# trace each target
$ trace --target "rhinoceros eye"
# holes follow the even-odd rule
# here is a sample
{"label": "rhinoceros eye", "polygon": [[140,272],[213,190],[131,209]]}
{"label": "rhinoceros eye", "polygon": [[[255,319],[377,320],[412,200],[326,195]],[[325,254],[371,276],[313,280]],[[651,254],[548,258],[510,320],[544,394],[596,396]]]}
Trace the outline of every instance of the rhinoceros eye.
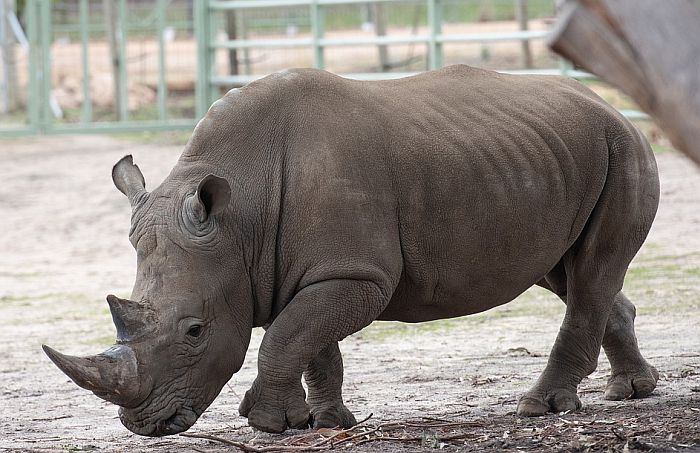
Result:
{"label": "rhinoceros eye", "polygon": [[200,325],[193,325],[188,329],[187,334],[187,335],[191,337],[196,338],[200,336],[202,331],[202,326]]}

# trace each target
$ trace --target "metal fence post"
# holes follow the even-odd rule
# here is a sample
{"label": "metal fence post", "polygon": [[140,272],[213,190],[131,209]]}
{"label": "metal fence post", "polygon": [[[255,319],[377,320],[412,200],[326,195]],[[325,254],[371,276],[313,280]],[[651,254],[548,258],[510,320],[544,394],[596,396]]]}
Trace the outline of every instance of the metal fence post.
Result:
{"label": "metal fence post", "polygon": [[0,114],[6,114],[13,110],[13,103],[11,100],[12,91],[17,87],[13,87],[12,78],[12,72],[15,70],[14,65],[14,43],[12,39],[7,18],[9,17],[9,3],[4,0],[0,0],[0,67],[2,67],[2,72],[0,88]]}
{"label": "metal fence post", "polygon": [[[528,14],[528,4],[527,0],[516,0],[515,5],[515,15],[520,31],[527,31],[529,27],[528,22],[529,15]],[[530,46],[530,41],[524,38],[521,42],[521,49],[523,61],[523,66],[528,69],[533,68],[533,63],[532,54]]]}
{"label": "metal fence post", "polygon": [[92,119],[91,80],[89,62],[89,5],[88,0],[80,0],[79,12],[80,18],[81,53],[82,59],[82,70],[83,78],[82,82],[83,96],[83,100],[81,112],[81,123],[89,123]]}
{"label": "metal fence post", "polygon": [[558,59],[559,65],[559,70],[561,75],[565,76],[569,76],[571,72],[574,68],[573,64],[568,60],[561,58]]}
{"label": "metal fence post", "polygon": [[193,7],[195,8],[194,15],[194,28],[197,44],[197,75],[195,92],[196,114],[197,119],[203,118],[209,107],[211,70],[210,51],[211,44],[209,39],[210,35],[208,23],[210,14],[209,5],[209,0],[200,0],[194,2]]}
{"label": "metal fence post", "polygon": [[51,65],[52,23],[51,19],[52,3],[48,0],[41,0],[39,3],[39,15],[41,27],[41,68],[39,72],[41,78],[40,101],[43,107],[40,111],[40,130],[45,131],[50,129],[52,120],[51,119],[52,114],[51,105]]}
{"label": "metal fence post", "polygon": [[128,18],[126,4],[126,0],[119,0],[118,24],[119,40],[118,38],[119,62],[120,84],[119,89],[120,105],[119,120],[124,121],[128,120],[128,82],[126,42],[127,40],[127,24]]}
{"label": "metal fence post", "polygon": [[311,0],[310,5],[310,15],[311,31],[313,43],[314,65],[316,68],[323,69],[325,68],[324,53],[324,49],[320,42],[324,35],[322,14],[321,7],[318,2],[318,0]]}
{"label": "metal fence post", "polygon": [[159,119],[163,120],[167,119],[167,97],[168,95],[165,77],[166,70],[165,49],[166,44],[164,35],[167,10],[166,9],[168,0],[157,0],[156,8],[157,14],[158,49],[159,74],[158,81],[158,107]]}
{"label": "metal fence post", "polygon": [[428,0],[427,6],[428,22],[430,29],[429,54],[429,69],[436,69],[442,67],[443,63],[443,46],[439,38],[442,32],[442,18],[440,0]]}
{"label": "metal fence post", "polygon": [[25,6],[28,32],[28,40],[30,44],[28,57],[29,63],[28,86],[28,113],[30,128],[33,131],[38,131],[40,120],[39,106],[41,105],[41,98],[39,90],[39,66],[38,39],[37,30],[38,32],[37,9],[37,0],[28,0]]}

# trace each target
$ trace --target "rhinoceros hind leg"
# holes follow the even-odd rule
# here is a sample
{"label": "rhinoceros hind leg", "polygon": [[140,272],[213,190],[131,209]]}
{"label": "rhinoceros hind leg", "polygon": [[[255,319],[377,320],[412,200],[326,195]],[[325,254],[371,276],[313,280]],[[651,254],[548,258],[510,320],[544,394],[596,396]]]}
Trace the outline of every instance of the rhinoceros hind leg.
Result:
{"label": "rhinoceros hind leg", "polygon": [[343,366],[342,357],[336,341],[323,350],[312,360],[304,373],[304,377],[309,389],[307,401],[311,409],[313,428],[334,427],[350,428],[356,424],[356,419],[344,404],[342,398]]}
{"label": "rhinoceros hind leg", "polygon": [[603,342],[603,347],[611,365],[611,376],[608,381],[605,392],[605,399],[612,400],[619,400],[631,398],[643,398],[649,396],[655,388],[659,377],[657,370],[646,362],[639,350],[634,329],[635,307],[621,291],[615,298],[615,305],[606,325],[606,330]]}
{"label": "rhinoceros hind leg", "polygon": [[[633,307],[621,292],[626,271],[632,259],[641,246],[649,230],[657,208],[659,195],[658,180],[650,149],[641,142],[637,131],[621,129],[605,131],[609,159],[607,175],[603,189],[583,229],[559,263],[545,278],[546,285],[566,301],[566,313],[545,369],[535,385],[519,402],[518,415],[538,415],[548,411],[575,410],[581,406],[575,392],[581,380],[596,369],[601,346],[605,345],[614,376],[620,376],[610,387],[609,396],[619,397],[622,384],[627,382],[634,388],[635,376],[653,374],[639,352],[633,330]],[[650,380],[641,377],[639,385],[643,392],[650,392]],[[622,379],[622,374],[632,372],[632,377]]]}
{"label": "rhinoceros hind leg", "polygon": [[[659,377],[658,371],[645,360],[639,350],[636,335],[634,329],[634,321],[636,314],[636,309],[623,292],[619,292],[615,298],[613,307],[607,322],[603,342],[603,348],[611,365],[611,375],[608,381],[605,392],[605,400],[620,400],[632,398],[643,398],[649,396],[655,388]],[[566,276],[562,265],[558,265],[538,285],[550,290],[559,296],[566,304]]]}
{"label": "rhinoceros hind leg", "polygon": [[567,389],[555,389],[557,388],[544,391],[537,389],[531,391],[522,396],[518,402],[517,411],[518,415],[527,417],[540,416],[550,412],[559,412],[574,411],[580,409],[582,405],[575,391],[571,391]]}

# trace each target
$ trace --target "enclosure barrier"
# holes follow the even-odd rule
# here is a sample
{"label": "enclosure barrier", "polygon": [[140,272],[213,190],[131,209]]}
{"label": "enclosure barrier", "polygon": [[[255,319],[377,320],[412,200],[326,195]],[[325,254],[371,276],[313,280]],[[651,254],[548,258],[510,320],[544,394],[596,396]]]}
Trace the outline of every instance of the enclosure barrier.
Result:
{"label": "enclosure barrier", "polygon": [[[111,59],[114,66],[115,118],[111,120],[96,119],[94,115],[91,82],[90,33],[97,29],[89,20],[91,1],[87,0],[74,0],[78,7],[78,22],[76,28],[66,25],[54,26],[52,19],[52,9],[57,2],[50,0],[26,0],[24,8],[24,19],[26,32],[27,48],[23,49],[27,54],[26,120],[24,124],[9,125],[0,118],[0,136],[13,136],[40,133],[51,134],[74,133],[100,133],[154,131],[190,129],[196,124],[197,119],[194,114],[184,118],[170,118],[165,104],[168,96],[165,43],[166,11],[172,0],[153,0],[153,14],[139,21],[130,18],[126,0],[110,0],[103,3],[105,9],[112,8],[112,15],[106,26],[106,39],[112,49]],[[151,28],[143,24],[153,24],[158,43],[157,115],[152,119],[131,119],[128,106],[127,39],[129,31]],[[55,28],[65,33],[74,32],[79,33],[82,101],[78,121],[67,122],[62,121],[64,113],[52,94],[52,47]]]}
{"label": "enclosure barrier", "polygon": [[[167,78],[166,30],[171,23],[166,14],[174,0],[152,0],[154,10],[145,19],[138,21],[130,17],[127,0],[103,1],[106,16],[106,40],[109,44],[113,66],[114,100],[114,118],[109,121],[96,118],[91,95],[91,78],[90,33],[96,29],[90,21],[90,0],[76,0],[79,10],[77,27],[68,31],[77,31],[79,36],[82,77],[81,85],[82,101],[77,122],[61,121],[61,109],[53,97],[51,80],[53,35],[52,6],[56,3],[49,0],[27,0],[24,14],[28,45],[27,116],[25,124],[12,126],[0,123],[0,136],[42,133],[72,133],[146,131],[189,129],[205,114],[210,104],[220,96],[222,88],[246,84],[263,75],[239,74],[217,75],[217,50],[284,49],[299,48],[312,50],[313,66],[322,69],[326,67],[324,51],[330,47],[407,45],[412,44],[425,46],[427,50],[427,70],[444,66],[444,44],[463,43],[529,42],[545,39],[547,30],[531,30],[461,34],[443,32],[443,0],[416,0],[411,3],[424,5],[428,32],[404,36],[368,36],[335,38],[326,36],[324,25],[324,9],[336,5],[406,3],[406,0],[193,0],[192,23],[181,25],[193,32],[196,45],[196,71],[194,91],[194,109],[184,117],[170,116],[167,104],[169,96]],[[310,37],[265,38],[261,39],[223,39],[217,35],[216,14],[230,12],[291,7],[308,8]],[[128,106],[129,74],[127,70],[127,37],[130,31],[138,28],[157,36],[157,60],[158,70],[155,118],[133,118]],[[547,69],[527,69],[503,71],[508,73],[561,74],[580,79],[592,79],[591,74],[576,70],[564,61],[558,67]],[[377,80],[403,77],[417,73],[410,72],[365,72],[340,74],[350,79]],[[647,118],[641,111],[623,110],[623,114],[634,119]]]}

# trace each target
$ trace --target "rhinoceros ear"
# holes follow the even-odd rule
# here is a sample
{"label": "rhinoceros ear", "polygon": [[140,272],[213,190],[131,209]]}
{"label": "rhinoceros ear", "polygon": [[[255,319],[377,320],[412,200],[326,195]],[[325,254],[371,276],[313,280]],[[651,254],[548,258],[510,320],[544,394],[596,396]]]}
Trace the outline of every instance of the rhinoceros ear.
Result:
{"label": "rhinoceros ear", "polygon": [[228,206],[231,195],[230,185],[225,179],[209,174],[202,179],[198,186],[196,195],[199,201],[202,205],[206,214],[205,219],[211,215],[215,215],[222,211]]}
{"label": "rhinoceros ear", "polygon": [[133,159],[131,155],[127,155],[118,161],[114,166],[112,170],[112,178],[115,185],[118,189],[128,197],[132,207],[136,205],[142,197],[146,194],[145,187],[145,180],[138,166],[133,163]]}

